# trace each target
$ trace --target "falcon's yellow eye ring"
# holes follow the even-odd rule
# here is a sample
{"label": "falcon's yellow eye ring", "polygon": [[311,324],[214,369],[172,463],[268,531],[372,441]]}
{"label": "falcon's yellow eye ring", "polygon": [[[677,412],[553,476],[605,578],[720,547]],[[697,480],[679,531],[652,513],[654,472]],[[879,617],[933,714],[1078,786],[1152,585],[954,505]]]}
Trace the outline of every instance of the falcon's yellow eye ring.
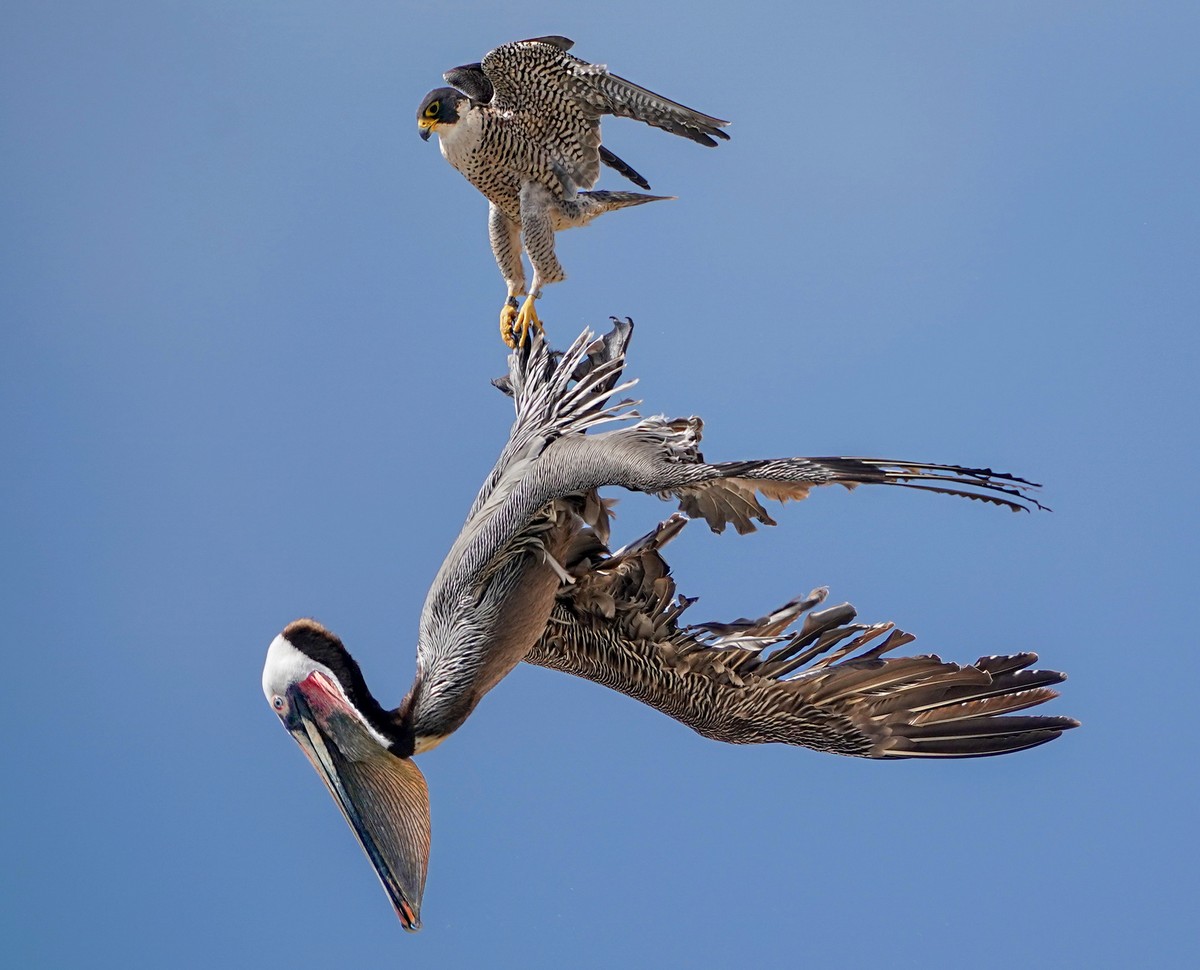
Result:
{"label": "falcon's yellow eye ring", "polygon": [[434,102],[427,106],[424,112],[425,117],[430,118],[434,118],[438,115],[440,107],[440,102]]}

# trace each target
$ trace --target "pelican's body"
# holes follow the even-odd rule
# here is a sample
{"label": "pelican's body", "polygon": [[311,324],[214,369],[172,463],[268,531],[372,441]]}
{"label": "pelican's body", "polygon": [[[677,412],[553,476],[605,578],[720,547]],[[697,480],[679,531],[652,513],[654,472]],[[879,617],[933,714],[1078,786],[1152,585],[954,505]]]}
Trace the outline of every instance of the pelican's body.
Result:
{"label": "pelican's body", "polygon": [[293,622],[271,645],[262,677],[265,695],[325,781],[362,843],[406,928],[417,928],[429,840],[429,812],[424,780],[411,759],[457,730],[485,694],[522,659],[586,677],[650,704],[713,738],[736,742],[778,741],[866,757],[975,756],[1017,750],[1050,740],[1076,723],[1065,717],[1003,716],[1049,699],[1062,674],[1027,670],[1036,654],[987,659],[965,668],[930,657],[883,659],[883,655],[912,638],[894,631],[877,647],[864,649],[892,625],[856,626],[848,605],[808,615],[800,631],[788,635],[787,627],[824,597],[821,592],[760,619],[684,630],[676,622],[687,601],[677,603],[660,548],[684,523],[678,515],[626,550],[608,553],[608,510],[595,490],[608,484],[677,498],[686,516],[704,518],[713,530],[752,531],[755,521],[773,524],[758,498],[802,499],[813,485],[879,483],[961,495],[1016,509],[1033,503],[1022,480],[981,469],[851,458],[787,459],[707,464],[699,454],[700,420],[651,418],[604,433],[586,433],[627,415],[608,399],[630,385],[619,383],[631,326],[619,323],[610,335],[594,342],[586,332],[563,356],[551,354],[540,337],[512,354],[505,388],[514,398],[517,415],[510,437],[434,581],[420,616],[414,684],[398,708],[386,710],[376,701],[340,640],[311,619]]}

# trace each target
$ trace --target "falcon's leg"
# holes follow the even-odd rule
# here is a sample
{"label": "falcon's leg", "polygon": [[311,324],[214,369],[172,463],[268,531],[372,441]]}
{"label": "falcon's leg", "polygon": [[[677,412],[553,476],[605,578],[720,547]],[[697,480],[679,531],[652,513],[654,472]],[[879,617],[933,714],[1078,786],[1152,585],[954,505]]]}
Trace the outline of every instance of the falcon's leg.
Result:
{"label": "falcon's leg", "polygon": [[523,342],[527,337],[530,328],[543,329],[534,306],[534,301],[540,297],[542,286],[564,280],[566,275],[555,256],[553,214],[559,200],[547,189],[538,183],[524,183],[521,192],[521,232],[525,250],[528,254],[534,270],[532,286],[513,323],[513,346]]}
{"label": "falcon's leg", "polygon": [[493,203],[489,207],[489,237],[496,262],[507,284],[508,296],[500,315],[500,329],[502,338],[509,347],[516,347],[513,333],[514,324],[518,315],[518,297],[526,293],[525,273],[521,257],[521,226]]}

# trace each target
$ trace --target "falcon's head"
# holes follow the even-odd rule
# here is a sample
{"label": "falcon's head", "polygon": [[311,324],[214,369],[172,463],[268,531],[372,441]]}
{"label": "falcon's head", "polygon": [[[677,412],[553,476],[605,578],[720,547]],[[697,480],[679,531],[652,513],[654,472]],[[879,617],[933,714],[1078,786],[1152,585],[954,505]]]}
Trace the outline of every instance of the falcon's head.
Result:
{"label": "falcon's head", "polygon": [[418,109],[417,116],[421,139],[427,140],[437,128],[455,125],[460,118],[459,109],[469,102],[469,97],[452,87],[443,87],[432,90],[424,97]]}

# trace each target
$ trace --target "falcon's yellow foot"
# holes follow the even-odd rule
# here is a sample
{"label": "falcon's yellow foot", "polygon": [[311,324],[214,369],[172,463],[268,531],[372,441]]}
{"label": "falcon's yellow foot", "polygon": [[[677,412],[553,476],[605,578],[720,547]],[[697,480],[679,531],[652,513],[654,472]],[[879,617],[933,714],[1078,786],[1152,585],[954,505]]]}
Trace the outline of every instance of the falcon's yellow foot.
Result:
{"label": "falcon's yellow foot", "polygon": [[543,326],[534,307],[535,296],[528,296],[518,311],[513,302],[506,303],[501,314],[501,335],[507,345],[512,348],[524,345],[531,330],[543,331]]}
{"label": "falcon's yellow foot", "polygon": [[500,316],[500,333],[503,340],[509,348],[515,348],[516,344],[513,335],[514,324],[518,314],[518,302],[515,297],[509,297],[502,309]]}

